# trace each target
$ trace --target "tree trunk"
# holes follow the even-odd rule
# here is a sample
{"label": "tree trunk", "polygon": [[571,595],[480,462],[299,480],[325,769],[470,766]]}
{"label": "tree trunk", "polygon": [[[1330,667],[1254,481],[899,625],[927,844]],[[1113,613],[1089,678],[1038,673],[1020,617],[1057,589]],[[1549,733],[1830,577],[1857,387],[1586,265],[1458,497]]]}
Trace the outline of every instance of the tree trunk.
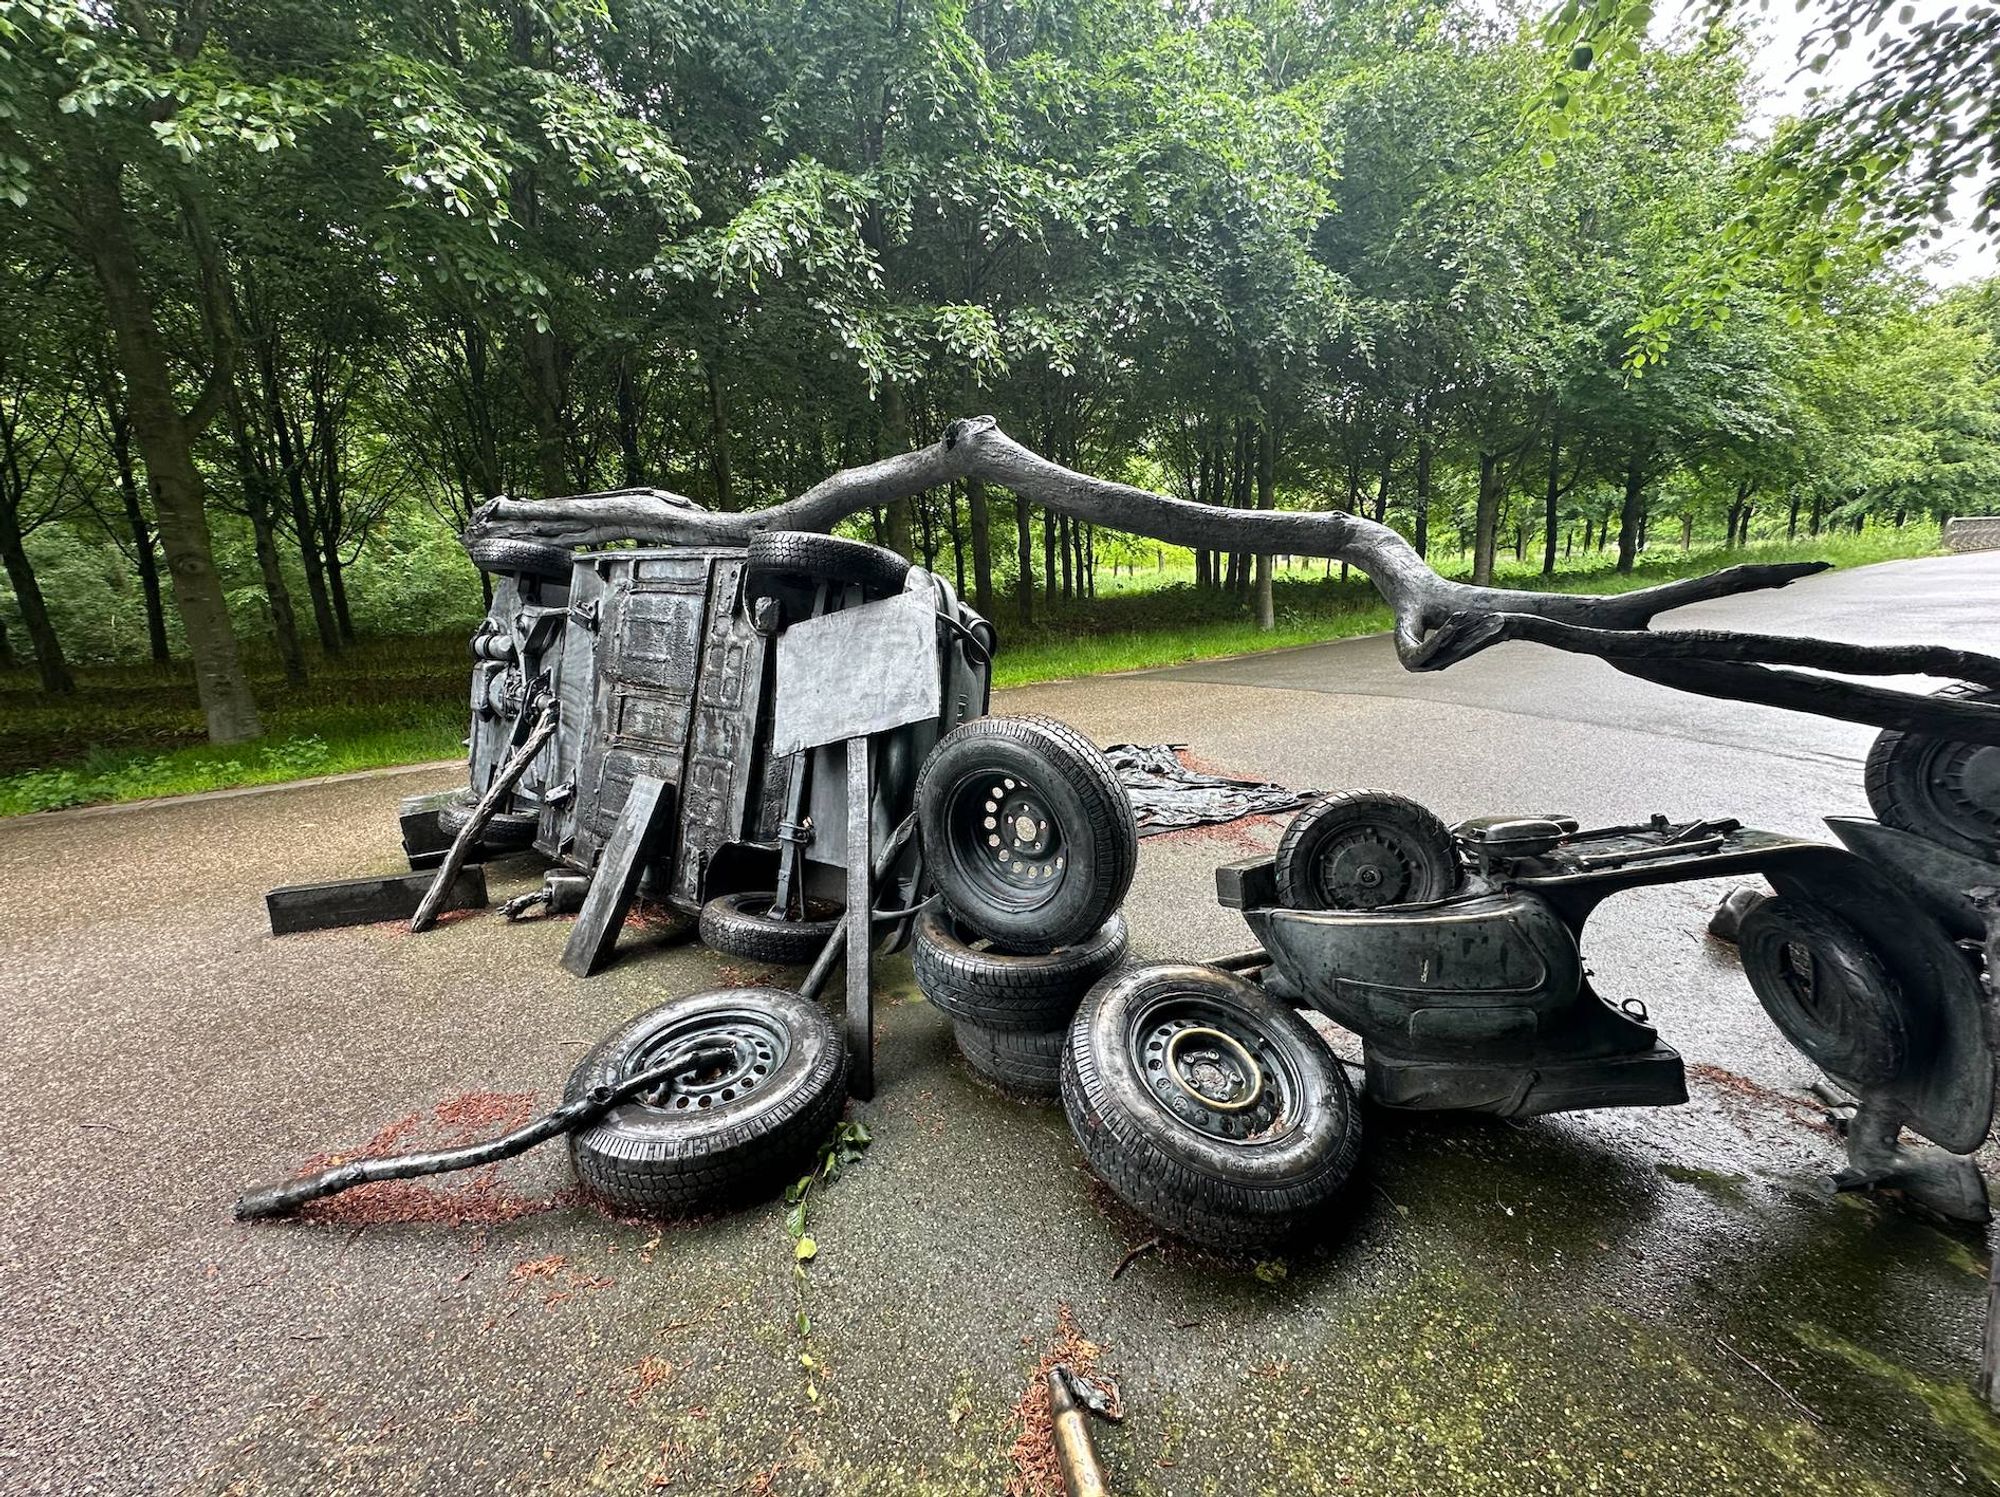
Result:
{"label": "tree trunk", "polygon": [[[1275,506],[1276,437],[1269,421],[1259,424],[1256,460],[1257,506],[1260,510],[1273,510]],[[1257,629],[1267,632],[1275,629],[1275,620],[1272,556],[1260,551],[1255,560],[1254,612]],[[1382,487],[1386,493],[1387,470],[1385,465]]]}
{"label": "tree trunk", "polygon": [[1413,545],[1420,557],[1427,558],[1429,542],[1429,513],[1432,485],[1433,443],[1429,434],[1425,433],[1419,439],[1416,464],[1414,504]]}
{"label": "tree trunk", "polygon": [[1061,594],[1065,600],[1075,599],[1076,592],[1073,568],[1073,522],[1066,516],[1056,516],[1055,521],[1056,540],[1060,558]]}
{"label": "tree trunk", "polygon": [[344,565],[339,556],[337,547],[329,545],[325,554],[325,558],[332,601],[340,634],[345,641],[352,642],[356,637],[344,582]]}
{"label": "tree trunk", "polygon": [[1052,609],[1058,598],[1058,574],[1056,524],[1056,512],[1044,508],[1042,520],[1042,537],[1045,601]]}
{"label": "tree trunk", "polygon": [[[882,420],[883,434],[889,453],[900,453],[910,448],[907,405],[902,389],[894,380],[884,382],[882,390]],[[912,520],[911,501],[907,498],[897,498],[888,504],[885,517],[884,537],[888,547],[906,557],[912,553]]]}
{"label": "tree trunk", "polygon": [[1560,523],[1560,501],[1562,492],[1560,478],[1561,431],[1559,426],[1552,428],[1550,440],[1544,504],[1544,538],[1542,576],[1551,576],[1555,573],[1557,556],[1557,533]]}
{"label": "tree trunk", "polygon": [[1496,453],[1482,450],[1479,455],[1479,476],[1475,515],[1473,568],[1472,579],[1474,585],[1490,586],[1493,580],[1499,512],[1499,458]]}
{"label": "tree trunk", "polygon": [[107,391],[107,415],[122,507],[132,539],[134,563],[141,585],[146,610],[150,658],[157,665],[165,665],[171,659],[158,566],[157,542],[142,509],[131,452],[129,421],[120,401]]}
{"label": "tree trunk", "polygon": [[[718,374],[714,361],[704,357],[703,362],[709,409],[711,470],[718,507],[724,510],[734,510],[733,473],[726,410]],[[895,549],[907,556],[909,552],[909,508],[906,500],[901,501],[904,531],[902,543]],[[890,450],[900,450],[906,443],[906,435],[895,435]]]}
{"label": "tree trunk", "polygon": [[560,351],[554,331],[543,331],[530,324],[522,332],[530,411],[535,434],[537,467],[545,498],[569,494],[575,487],[570,474],[564,427],[564,398]]}
{"label": "tree trunk", "polygon": [[1016,528],[1018,573],[1016,588],[1018,618],[1024,628],[1033,624],[1034,585],[1032,535],[1028,501],[1016,495],[1013,502]]}
{"label": "tree trunk", "polygon": [[1636,458],[1629,463],[1626,472],[1618,538],[1618,555],[1616,570],[1620,573],[1630,573],[1633,568],[1645,515],[1645,494],[1644,471],[1640,462]]}
{"label": "tree trunk", "polygon": [[617,367],[612,371],[613,393],[618,409],[618,456],[621,480],[627,489],[634,489],[646,481],[646,455],[639,448],[639,384],[632,374],[632,349],[622,348],[618,350]]}
{"label": "tree trunk", "polygon": [[321,649],[328,654],[337,654],[342,644],[328,595],[324,564],[314,537],[314,527],[303,472],[304,459],[296,442],[278,378],[274,335],[267,330],[260,342],[259,368],[267,415],[271,425],[279,462],[285,476],[289,509]]}
{"label": "tree trunk", "polygon": [[75,683],[48,613],[46,603],[25,548],[13,501],[0,501],[0,559],[17,602],[36,663],[42,691],[56,696],[74,693]]}
{"label": "tree trunk", "polygon": [[89,164],[91,180],[81,188],[89,209],[89,250],[119,355],[133,433],[144,464],[176,606],[190,653],[210,741],[217,743],[241,742],[261,736],[262,725],[240,658],[217,569],[205,507],[205,486],[191,450],[196,432],[177,404],[173,374],[148,296],[119,185],[117,167]]}
{"label": "tree trunk", "polygon": [[232,399],[231,413],[238,472],[245,509],[251,523],[254,545],[280,657],[288,683],[296,688],[307,684],[307,672],[290,595],[281,567],[273,523],[270,497],[250,445],[250,435],[239,403]]}
{"label": "tree trunk", "polygon": [[1690,550],[1694,523],[1693,513],[1684,512],[1682,516],[1682,548],[1684,553]]}
{"label": "tree trunk", "polygon": [[979,613],[990,618],[993,613],[993,574],[990,523],[985,483],[975,477],[967,481],[968,508],[973,558],[974,606]]}
{"label": "tree trunk", "polygon": [[935,571],[936,545],[934,519],[931,505],[925,500],[916,505],[916,518],[918,522],[922,564],[926,571]]}
{"label": "tree trunk", "polygon": [[1787,540],[1793,540],[1797,538],[1798,522],[1801,499],[1798,491],[1795,486],[1790,493],[1787,526]]}
{"label": "tree trunk", "polygon": [[966,563],[964,537],[960,516],[957,488],[955,484],[948,491],[947,519],[954,563],[955,586],[961,600],[966,596]]}

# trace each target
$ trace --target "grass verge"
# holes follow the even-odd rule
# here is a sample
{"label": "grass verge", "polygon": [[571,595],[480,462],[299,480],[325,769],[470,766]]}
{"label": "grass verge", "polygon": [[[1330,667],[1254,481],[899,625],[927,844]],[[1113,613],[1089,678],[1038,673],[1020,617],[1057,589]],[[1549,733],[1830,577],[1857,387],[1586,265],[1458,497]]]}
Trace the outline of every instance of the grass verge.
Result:
{"label": "grass verge", "polygon": [[[29,672],[0,673],[0,816],[291,780],[456,756],[462,749],[469,664],[463,634],[372,639],[314,663],[306,687],[289,686],[267,648],[250,646],[247,661],[268,734],[251,745],[209,746],[187,667],[123,667],[84,671],[74,697],[42,697]],[[1391,617],[1364,577],[1329,575],[1315,564],[1280,569],[1274,588],[1277,628],[1259,632],[1233,597],[1194,588],[1184,567],[1108,578],[1098,598],[1037,603],[1035,624],[1023,629],[1008,598],[994,610],[1002,641],[994,681],[1001,686],[1147,668],[1386,631]],[[1503,586],[1612,593],[1704,572],[1735,562],[1822,559],[1847,566],[1931,553],[1935,532],[1915,527],[1787,543],[1764,543],[1733,553],[1710,550],[1654,555],[1623,576],[1600,556],[1577,558],[1546,582],[1532,564],[1503,562],[1496,580]],[[1463,576],[1464,568],[1443,557],[1446,575]]]}

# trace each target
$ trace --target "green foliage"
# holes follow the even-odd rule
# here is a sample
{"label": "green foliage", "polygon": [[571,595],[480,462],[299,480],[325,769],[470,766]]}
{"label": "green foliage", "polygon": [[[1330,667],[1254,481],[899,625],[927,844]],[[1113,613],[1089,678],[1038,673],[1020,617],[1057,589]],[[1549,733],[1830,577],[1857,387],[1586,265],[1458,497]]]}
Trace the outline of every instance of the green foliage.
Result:
{"label": "green foliage", "polygon": [[[21,805],[275,774],[301,742],[440,745],[465,671],[429,652],[482,614],[486,597],[453,536],[483,498],[654,485],[729,509],[768,505],[983,408],[1051,458],[1195,500],[1371,512],[1458,568],[1571,585],[1573,548],[1657,577],[1666,550],[1863,523],[1915,546],[1941,516],[2000,507],[2000,326],[1991,289],[1938,298],[1890,252],[1920,204],[1901,192],[1986,126],[1919,140],[1883,100],[1962,101],[1963,28],[1895,20],[1877,0],[1817,0],[1827,18],[1906,39],[1857,106],[1904,157],[1808,171],[1843,139],[1825,111],[1751,139],[1741,40],[1722,26],[1655,43],[1648,3],[1572,0],[1544,26],[1521,26],[1467,0],[1250,0],[1188,8],[1137,0],[540,4],[484,0],[456,9],[264,0],[223,7],[0,0],[0,437],[1,621],[17,656],[53,637],[82,672],[76,697],[25,707],[0,732],[0,774],[61,769]],[[983,536],[962,485],[848,523],[977,588],[986,552],[1007,681],[1372,628],[1371,594],[1281,565],[1265,611],[1243,563],[1026,516],[1026,564],[1011,496],[985,491]],[[155,461],[179,445],[203,489],[211,564],[278,747],[194,758],[201,725],[178,664],[114,688],[106,668],[183,650],[194,630],[139,582],[162,558]],[[150,408],[120,297],[145,303],[174,412]],[[106,225],[128,238],[141,274],[121,285],[102,255]],[[350,641],[422,635],[413,668]]]}
{"label": "green foliage", "polygon": [[872,1136],[864,1123],[844,1119],[821,1146],[814,1168],[787,1187],[784,1198],[787,1209],[785,1216],[786,1231],[795,1244],[795,1256],[801,1263],[810,1259],[817,1253],[817,1243],[807,1234],[808,1214],[815,1190],[835,1182],[845,1168],[861,1159],[872,1142]]}

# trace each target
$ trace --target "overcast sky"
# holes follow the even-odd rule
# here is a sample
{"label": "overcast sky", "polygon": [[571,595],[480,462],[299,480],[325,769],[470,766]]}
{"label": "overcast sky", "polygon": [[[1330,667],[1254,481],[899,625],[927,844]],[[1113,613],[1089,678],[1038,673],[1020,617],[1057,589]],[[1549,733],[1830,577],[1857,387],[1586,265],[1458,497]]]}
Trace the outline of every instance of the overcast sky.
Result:
{"label": "overcast sky", "polygon": [[[1757,117],[1761,125],[1802,108],[1809,87],[1848,88],[1869,74],[1868,47],[1863,43],[1838,56],[1823,76],[1799,71],[1801,45],[1822,7],[1810,0],[1802,14],[1795,0],[1771,0],[1762,13],[1748,0],[1739,7],[1757,44],[1756,69],[1766,93]],[[1924,269],[1933,282],[1947,285],[2000,273],[1994,240],[1955,228],[1949,230]],[[1700,0],[1659,0],[1655,35],[1669,34],[1685,14],[1696,8]],[[1962,181],[1953,199],[1960,225],[1969,221],[1976,197],[1976,184]],[[1941,0],[1915,0],[1920,9],[1938,6]]]}

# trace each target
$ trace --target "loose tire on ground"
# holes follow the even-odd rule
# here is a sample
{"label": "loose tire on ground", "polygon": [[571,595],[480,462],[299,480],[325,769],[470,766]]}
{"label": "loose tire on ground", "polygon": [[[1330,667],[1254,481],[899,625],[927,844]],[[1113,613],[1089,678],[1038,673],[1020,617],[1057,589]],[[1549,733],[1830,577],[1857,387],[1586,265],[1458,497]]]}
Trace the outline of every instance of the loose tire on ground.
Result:
{"label": "loose tire on ground", "polygon": [[947,912],[933,905],[918,918],[914,934],[913,963],[918,983],[930,1003],[954,1019],[994,1030],[1051,1030],[1065,1027],[1091,985],[1123,960],[1128,943],[1124,917],[1115,914],[1081,943],[1044,954],[1024,955],[994,951]]}
{"label": "loose tire on ground", "polygon": [[1738,934],[1739,955],[1746,976],[1769,1017],[1789,1041],[1834,1078],[1863,1086],[1885,1086],[1899,1077],[1908,1056],[1909,1041],[1900,991],[1879,954],[1854,927],[1824,908],[1805,900],[1781,896],[1760,903],[1743,915]]}
{"label": "loose tire on ground", "polygon": [[505,537],[483,537],[464,542],[468,554],[479,569],[490,574],[535,577],[546,581],[565,582],[570,580],[574,556],[569,549],[555,544]]}
{"label": "loose tire on ground", "polygon": [[768,531],[752,537],[746,549],[743,571],[745,592],[750,598],[794,596],[802,588],[808,596],[818,583],[860,586],[868,596],[889,596],[901,592],[911,567],[910,561],[887,548],[813,532],[798,531]]}
{"label": "loose tire on ground", "polygon": [[700,913],[698,929],[701,942],[715,951],[747,960],[785,965],[800,965],[813,961],[840,924],[839,911],[819,901],[808,902],[805,919],[783,919],[772,915],[774,900],[770,893],[749,892],[721,895],[706,902]]}
{"label": "loose tire on ground", "polygon": [[1101,928],[1123,901],[1137,866],[1137,826],[1128,796],[1104,754],[1072,728],[1050,717],[1025,715],[976,719],[951,731],[925,759],[917,783],[918,828],[927,867],[945,903],[964,927],[1013,952],[1051,952],[1084,941]]}
{"label": "loose tire on ground", "polygon": [[[1866,795],[1876,816],[1883,824],[1921,836],[1969,856],[2000,861],[2000,748],[1888,729],[1877,736],[1866,758],[1864,776]],[[2000,702],[2000,691],[1960,684],[1941,689],[1935,696],[1982,702]]]}
{"label": "loose tire on ground", "polygon": [[1447,825],[1426,807],[1403,796],[1379,790],[1357,789],[1325,794],[1300,811],[1284,831],[1276,857],[1275,875],[1280,905],[1295,909],[1366,909],[1439,900],[1448,897],[1458,886],[1461,870],[1456,844]]}
{"label": "loose tire on ground", "polygon": [[954,1020],[954,1035],[960,1052],[977,1075],[1009,1095],[1028,1100],[1050,1102],[1060,1097],[1062,1057],[1068,1032],[1062,1028],[1047,1030],[994,1029]]}
{"label": "loose tire on ground", "polygon": [[567,1101],[656,1065],[693,1040],[728,1044],[733,1059],[647,1100],[624,1104],[591,1129],[570,1136],[571,1155],[579,1180],[590,1193],[617,1209],[657,1215],[683,1215],[741,1202],[797,1176],[832,1129],[844,1107],[848,1059],[840,1031],[830,1016],[794,992],[771,988],[746,988],[698,993],[670,1001],[633,1019],[600,1043],[575,1070],[564,1093]]}
{"label": "loose tire on ground", "polygon": [[[499,853],[525,850],[534,843],[539,827],[539,812],[497,810],[488,820],[478,836],[477,845],[487,851]],[[459,794],[438,810],[438,826],[443,835],[455,839],[471,819],[478,798],[467,791]]]}
{"label": "loose tire on ground", "polygon": [[1203,1246],[1237,1254],[1271,1247],[1321,1222],[1357,1162],[1361,1131],[1359,1110],[1350,1084],[1338,1061],[1296,1012],[1235,975],[1188,963],[1130,967],[1097,983],[1067,1032],[1061,1090],[1069,1122],[1091,1170],[1122,1200],[1162,1228]]}

